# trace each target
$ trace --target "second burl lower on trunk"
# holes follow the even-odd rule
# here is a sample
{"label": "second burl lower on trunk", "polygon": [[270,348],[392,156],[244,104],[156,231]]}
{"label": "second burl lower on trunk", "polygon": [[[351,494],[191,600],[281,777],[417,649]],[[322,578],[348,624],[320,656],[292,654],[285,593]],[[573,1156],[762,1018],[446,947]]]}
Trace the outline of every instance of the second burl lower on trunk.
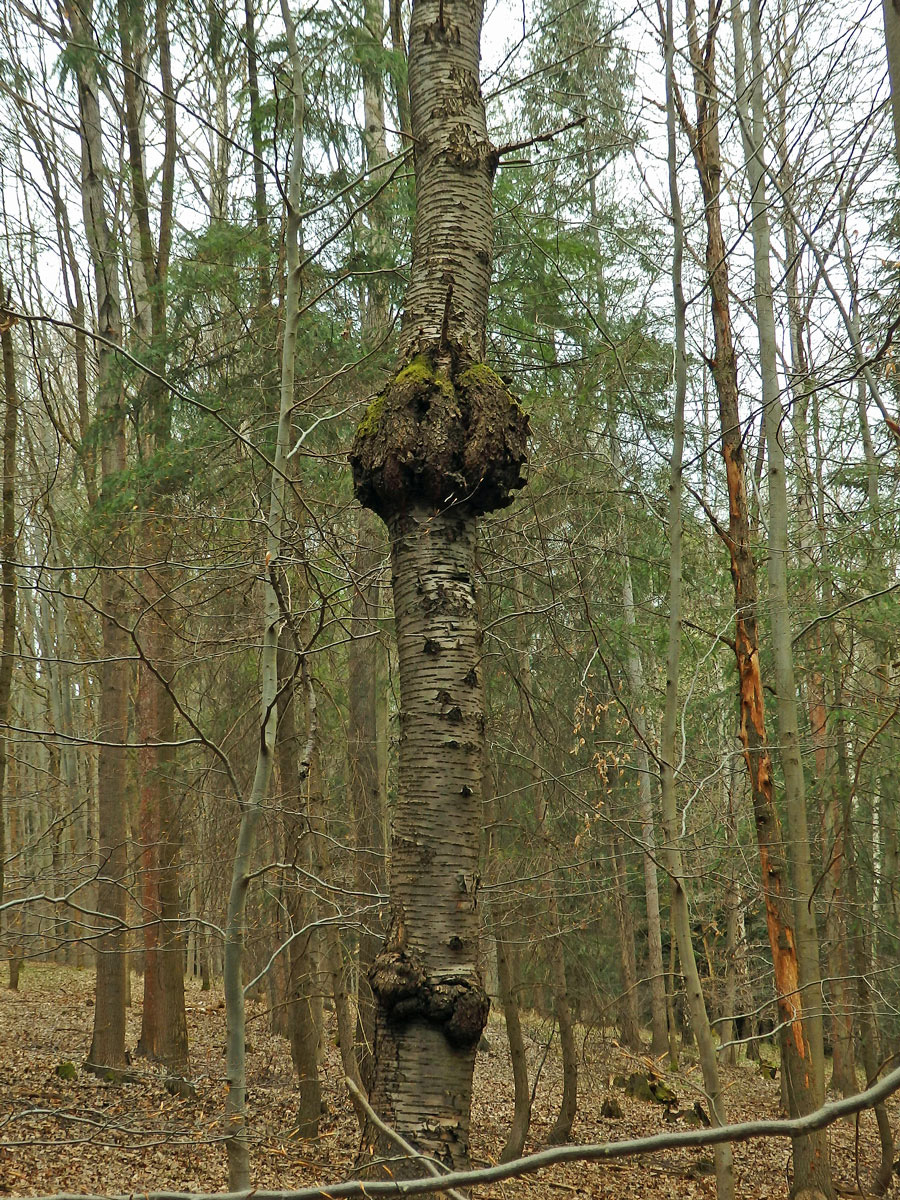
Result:
{"label": "second burl lower on trunk", "polygon": [[[528,421],[501,380],[483,364],[465,364],[455,355],[420,355],[398,372],[362,419],[351,457],[358,496],[381,516],[389,529],[400,684],[400,733],[397,801],[391,817],[391,930],[369,973],[376,1004],[375,1073],[370,1100],[380,1116],[420,1150],[458,1168],[467,1164],[469,1107],[476,1047],[487,1018],[488,1000],[478,971],[478,858],[482,813],[484,711],[481,638],[474,575],[478,515],[505,502],[521,483]],[[363,1135],[366,1156],[397,1154],[371,1127]],[[420,1174],[416,1161],[390,1165],[391,1173]]]}

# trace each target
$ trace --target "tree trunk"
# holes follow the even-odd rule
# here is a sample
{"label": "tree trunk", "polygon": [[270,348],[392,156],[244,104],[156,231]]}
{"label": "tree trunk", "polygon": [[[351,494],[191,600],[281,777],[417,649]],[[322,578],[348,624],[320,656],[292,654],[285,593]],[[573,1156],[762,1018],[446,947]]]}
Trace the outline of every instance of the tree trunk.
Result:
{"label": "tree trunk", "polygon": [[[155,466],[143,488],[141,532],[143,620],[134,634],[142,652],[137,725],[141,779],[141,813],[145,946],[145,992],[139,1052],[166,1065],[176,1078],[188,1075],[188,1043],[184,996],[184,947],[178,859],[182,841],[181,808],[173,787],[175,708],[172,694],[175,605],[171,602],[172,570],[164,565],[171,560],[170,488],[161,465],[171,448],[171,406],[169,390],[156,374],[150,374],[139,383],[140,414],[139,443],[147,464]],[[155,9],[155,36],[163,93],[163,146],[157,228],[153,228],[144,121],[147,36],[142,8],[131,0],[118,0],[118,33],[123,72],[124,109],[130,186],[135,296],[139,350],[148,352],[157,367],[167,353],[167,278],[171,241],[175,162],[175,127],[174,86],[170,65],[166,0],[158,0]]]}
{"label": "tree trunk", "polygon": [[[97,941],[97,973],[92,1040],[87,1063],[99,1071],[122,1069],[125,1064],[125,958],[122,938],[126,920],[126,820],[122,797],[125,793],[128,683],[129,670],[126,658],[126,634],[114,617],[123,611],[120,583],[113,571],[102,571],[100,583],[103,662],[100,669],[98,799],[98,877],[96,900],[104,931]],[[115,367],[113,347],[120,344],[122,333],[117,240],[110,223],[103,182],[105,176],[97,68],[98,51],[94,37],[91,7],[88,3],[70,11],[72,51],[76,62],[81,139],[81,177],[84,221],[93,269],[98,330],[105,340],[98,344],[98,405],[104,437],[100,452],[102,485],[98,505],[115,513],[117,481],[126,464],[123,391]],[[114,514],[104,532],[111,562],[117,562],[122,530]]]}
{"label": "tree trunk", "polygon": [[[315,687],[306,660],[301,666],[301,680],[307,699],[306,709],[309,734],[306,772],[309,820],[314,841],[313,860],[317,877],[327,884],[332,874],[330,848],[323,793]],[[336,1018],[338,1044],[344,1076],[359,1089],[362,1085],[356,1056],[355,1039],[355,1024],[351,1017],[350,1006],[340,926],[332,920],[323,923],[320,930],[324,967],[330,983]],[[351,1091],[351,1100],[362,1127],[365,1112]]]}
{"label": "tree trunk", "polygon": [[[776,714],[791,853],[788,858],[793,884],[798,961],[813,1072],[814,1092],[799,1102],[797,1116],[803,1112],[805,1103],[817,1108],[824,1100],[824,1060],[822,1016],[817,998],[822,994],[817,927],[813,905],[813,882],[803,766],[801,756],[787,573],[788,545],[788,498],[781,412],[781,396],[777,368],[777,341],[770,262],[771,254],[763,151],[765,119],[762,85],[763,58],[759,0],[750,0],[750,27],[752,54],[752,78],[747,89],[740,4],[734,4],[735,64],[738,105],[745,152],[745,166],[751,194],[751,230],[753,245],[756,318],[768,463],[768,562],[769,604],[776,698]],[[822,1177],[827,1178],[827,1137],[821,1137],[819,1151],[825,1156]]]}
{"label": "tree trunk", "polygon": [[[402,736],[398,801],[394,813],[391,862],[391,932],[369,975],[376,999],[376,1069],[371,1101],[384,1119],[424,1151],[458,1168],[467,1159],[469,1102],[476,1047],[486,1020],[488,1003],[478,975],[477,954],[480,919],[477,909],[483,710],[480,673],[480,641],[472,583],[475,519],[418,506],[391,520],[392,564],[400,675]],[[378,1133],[367,1129],[364,1143],[378,1145]]]}
{"label": "tree trunk", "polygon": [[[296,729],[296,689],[288,684],[294,667],[287,652],[282,652],[279,672],[282,697],[279,706],[276,749],[281,785],[281,813],[287,861],[296,871],[285,892],[290,939],[287,951],[286,992],[286,1030],[298,1086],[295,1133],[299,1138],[309,1139],[318,1136],[322,1105],[322,1095],[318,1061],[322,1035],[321,1008],[314,1002],[318,935],[316,899],[311,878],[315,867],[306,791],[301,776],[310,751],[300,745]],[[310,705],[307,714],[307,738],[314,736],[315,711]]]}
{"label": "tree trunk", "polygon": [[[719,1078],[717,1057],[693,947],[685,871],[678,825],[675,769],[682,612],[682,481],[686,390],[686,308],[682,277],[684,229],[677,175],[674,81],[674,25],[672,0],[667,0],[664,31],[666,88],[668,183],[673,216],[674,251],[672,275],[675,316],[675,395],[672,448],[669,475],[668,533],[669,537],[669,614],[667,644],[665,701],[660,740],[660,777],[662,818],[665,843],[665,862],[670,875],[672,927],[686,988],[692,1027],[697,1041],[703,1083],[709,1099],[711,1120],[718,1125],[726,1124],[724,1098]],[[733,1154],[729,1143],[715,1148],[716,1200],[734,1200]]]}
{"label": "tree trunk", "polygon": [[900,0],[882,0],[883,17],[889,73],[894,134],[895,154],[900,162]]}
{"label": "tree trunk", "polygon": [[531,1120],[531,1100],[526,1053],[519,1015],[519,983],[517,955],[502,932],[498,931],[496,938],[499,993],[503,1009],[514,1082],[514,1111],[513,1120],[507,1139],[499,1157],[501,1163],[509,1162],[521,1156],[524,1148]]}
{"label": "tree trunk", "polygon": [[645,684],[640,654],[633,637],[636,621],[630,561],[626,561],[626,571],[623,599],[626,628],[629,632],[627,654],[627,670],[633,717],[638,727],[635,750],[642,843],[644,851],[642,855],[647,918],[648,964],[650,991],[651,1028],[651,1052],[656,1057],[664,1055],[668,1047],[665,977],[663,962],[659,891],[656,863],[656,840],[650,765],[646,744],[646,725],[643,715]]}
{"label": "tree trunk", "polygon": [[624,840],[620,825],[622,815],[613,802],[614,790],[619,784],[618,774],[607,765],[608,778],[606,802],[610,860],[612,872],[613,904],[615,910],[621,972],[621,994],[619,998],[619,1030],[621,1043],[634,1052],[643,1051],[637,1000],[637,976],[634,927],[628,892]]}
{"label": "tree trunk", "polygon": [[[4,404],[2,463],[2,525],[0,529],[0,547],[2,603],[2,634],[0,638],[0,727],[5,729],[9,723],[16,634],[16,520],[15,516],[17,455],[16,450],[19,404],[12,328],[16,319],[4,313],[0,315],[0,345],[2,349]],[[6,822],[7,795],[7,739],[4,735],[0,740],[0,911],[5,898]],[[18,958],[12,953],[9,959],[9,989],[16,990],[18,986]],[[0,275],[0,306],[7,304],[7,295],[3,280]]]}
{"label": "tree trunk", "polygon": [[[348,765],[355,838],[355,875],[357,891],[370,898],[360,926],[357,957],[357,1022],[356,1053],[360,1078],[368,1090],[372,1082],[375,1005],[368,974],[385,933],[379,899],[386,887],[384,828],[385,799],[383,777],[379,767],[377,714],[379,691],[387,685],[383,676],[378,634],[379,589],[377,575],[381,563],[383,539],[377,518],[363,507],[357,517],[357,543],[354,558],[351,605],[351,639],[348,651]],[[380,57],[383,52],[384,0],[366,0],[361,35],[373,43],[370,52],[360,56],[364,118],[363,136],[367,164],[374,182],[380,182],[388,155],[386,146],[384,80]],[[363,334],[365,347],[374,349],[389,326],[388,298],[383,280],[376,274],[367,285],[363,313]],[[385,253],[388,233],[384,203],[379,195],[367,209],[375,256]]]}
{"label": "tree trunk", "polygon": [[259,819],[272,782],[278,721],[278,646],[282,626],[290,627],[297,669],[304,652],[294,628],[282,586],[283,570],[280,563],[285,506],[285,470],[290,443],[300,299],[299,210],[303,149],[304,94],[300,55],[288,0],[280,0],[292,71],[292,152],[289,172],[286,247],[288,269],[282,349],[278,427],[272,466],[265,557],[263,567],[263,623],[260,665],[260,725],[254,776],[249,795],[240,798],[241,814],[226,916],[224,978],[227,1035],[225,1128],[229,1191],[247,1190],[251,1183],[248,1130],[246,1116],[246,1036],[243,974],[246,910]]}
{"label": "tree trunk", "polygon": [[547,1145],[560,1145],[569,1141],[577,1110],[578,1094],[578,1060],[574,1024],[568,992],[568,980],[555,887],[551,887],[548,892],[550,902],[549,915],[551,925],[550,946],[550,978],[556,1019],[560,1037],[560,1049],[563,1071],[563,1087],[558,1114],[547,1136]]}
{"label": "tree trunk", "polygon": [[[856,842],[853,836],[853,793],[848,760],[841,657],[832,622],[831,657],[835,715],[835,767],[832,778],[832,796],[844,830],[843,851],[846,862],[847,904],[851,917],[849,933],[850,957],[856,978],[857,1020],[861,1058],[868,1087],[876,1080],[884,1064],[880,1059],[879,1034],[873,1002],[868,944],[859,904],[859,886]],[[883,1102],[875,1106],[881,1158],[869,1187],[874,1195],[884,1195],[892,1179],[894,1144],[892,1126]]]}
{"label": "tree trunk", "polygon": [[[483,364],[492,251],[491,190],[497,154],[488,140],[479,77],[482,4],[477,0],[417,0],[411,15],[409,75],[416,176],[416,211],[411,272],[402,325],[399,369],[359,426],[351,454],[357,497],[381,516],[389,531],[400,687],[399,787],[391,833],[391,931],[369,974],[376,1000],[375,1073],[370,1100],[383,1119],[419,1149],[456,1168],[468,1162],[469,1118],[475,1051],[487,1018],[488,1002],[478,970],[478,861],[482,809],[484,707],[480,630],[474,586],[477,517],[507,502],[520,484],[528,422],[499,378]],[[363,1135],[363,1155],[383,1146],[383,1134],[369,1125]],[[413,1176],[422,1168],[413,1160],[396,1169]]]}
{"label": "tree trunk", "polygon": [[[722,449],[729,500],[729,523],[725,539],[731,559],[735,615],[735,650],[739,680],[740,734],[750,781],[780,1022],[784,1023],[784,1067],[797,1112],[816,1107],[817,1084],[804,1017],[795,916],[779,819],[775,808],[773,770],[766,737],[764,699],[759,660],[757,571],[751,547],[742,429],[738,401],[737,368],[731,326],[727,255],[721,224],[720,196],[721,178],[718,93],[715,78],[715,51],[718,17],[714,15],[702,42],[698,32],[694,0],[688,0],[688,23],[698,122],[692,133],[692,147],[701,185],[707,229],[706,266],[710,291],[715,348],[712,370],[718,398]],[[832,1195],[827,1136],[817,1133],[793,1140],[794,1188]]]}

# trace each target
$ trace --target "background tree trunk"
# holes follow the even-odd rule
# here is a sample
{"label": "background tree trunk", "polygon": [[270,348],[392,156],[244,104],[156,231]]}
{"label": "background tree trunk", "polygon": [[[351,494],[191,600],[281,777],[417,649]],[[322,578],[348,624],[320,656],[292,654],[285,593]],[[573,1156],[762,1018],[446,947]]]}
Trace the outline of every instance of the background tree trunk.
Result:
{"label": "background tree trunk", "polygon": [[[12,682],[16,635],[16,515],[15,511],[16,495],[17,434],[19,405],[15,355],[12,331],[15,320],[10,316],[0,315],[0,345],[2,352],[4,399],[2,503],[2,527],[0,531],[0,549],[2,601],[2,634],[0,638],[0,727],[5,728],[9,725]],[[9,791],[7,775],[7,738],[0,735],[0,909],[5,899],[6,826]],[[18,985],[19,961],[16,953],[9,951],[9,988],[15,991]],[[0,305],[7,303],[7,295],[4,279],[0,274]],[[5,930],[9,919],[5,915],[0,919]]]}
{"label": "background tree trunk", "polygon": [[[106,930],[97,942],[97,971],[93,1034],[87,1062],[97,1070],[119,1069],[125,1066],[125,959],[123,939],[126,917],[125,879],[127,866],[126,821],[122,798],[126,790],[126,758],[128,685],[127,636],[119,617],[125,612],[121,587],[113,571],[102,571],[100,585],[103,662],[100,670],[98,798],[98,869],[97,906]],[[123,391],[116,374],[114,347],[121,344],[122,330],[117,248],[104,191],[105,174],[92,11],[89,3],[71,12],[71,41],[78,66],[78,95],[81,132],[81,174],[84,220],[93,269],[98,330],[104,340],[98,344],[98,406],[103,415],[103,439],[100,450],[101,484],[98,506],[108,506],[115,515],[118,480],[126,464]],[[105,538],[113,564],[122,541],[121,517],[112,516]]]}

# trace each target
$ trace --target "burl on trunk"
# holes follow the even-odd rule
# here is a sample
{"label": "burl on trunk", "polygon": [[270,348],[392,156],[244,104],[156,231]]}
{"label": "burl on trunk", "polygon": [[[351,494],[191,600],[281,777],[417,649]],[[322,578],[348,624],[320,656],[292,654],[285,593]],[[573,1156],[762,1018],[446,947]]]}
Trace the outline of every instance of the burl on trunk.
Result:
{"label": "burl on trunk", "polygon": [[[468,1123],[475,1052],[489,1009],[478,967],[478,852],[482,813],[484,711],[480,627],[474,580],[478,516],[507,504],[523,480],[528,420],[504,382],[485,363],[485,327],[493,245],[491,195],[497,152],[488,139],[479,79],[479,48],[482,6],[469,0],[419,0],[413,5],[409,53],[409,79],[416,180],[416,209],[411,276],[403,315],[399,368],[363,416],[350,454],[357,497],[382,518],[390,534],[401,704],[398,797],[391,817],[391,930],[369,973],[376,1004],[375,1075],[370,1100],[377,1113],[422,1152],[459,1168],[468,1160]],[[372,1126],[363,1132],[363,1157],[397,1154]],[[414,1160],[390,1165],[391,1174],[419,1175],[422,1167]]]}

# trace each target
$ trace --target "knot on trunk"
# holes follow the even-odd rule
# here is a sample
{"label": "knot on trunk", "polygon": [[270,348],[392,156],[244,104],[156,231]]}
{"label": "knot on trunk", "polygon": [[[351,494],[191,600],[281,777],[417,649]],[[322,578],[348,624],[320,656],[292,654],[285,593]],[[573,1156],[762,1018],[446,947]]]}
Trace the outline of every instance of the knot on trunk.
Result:
{"label": "knot on trunk", "polygon": [[457,504],[476,516],[510,504],[513,492],[524,485],[523,469],[527,458],[528,418],[500,377],[483,363],[464,362],[455,354],[450,364],[436,364],[431,353],[418,354],[402,367],[369,406],[357,430],[349,456],[357,499],[385,520],[415,504],[429,504],[441,509]]}
{"label": "knot on trunk", "polygon": [[430,981],[425,972],[406,951],[388,947],[378,955],[369,971],[369,979],[374,995],[387,1020],[394,1024],[421,1018],[440,1028],[453,1047],[467,1048],[477,1044],[487,1023],[490,1001],[479,979],[459,974]]}

